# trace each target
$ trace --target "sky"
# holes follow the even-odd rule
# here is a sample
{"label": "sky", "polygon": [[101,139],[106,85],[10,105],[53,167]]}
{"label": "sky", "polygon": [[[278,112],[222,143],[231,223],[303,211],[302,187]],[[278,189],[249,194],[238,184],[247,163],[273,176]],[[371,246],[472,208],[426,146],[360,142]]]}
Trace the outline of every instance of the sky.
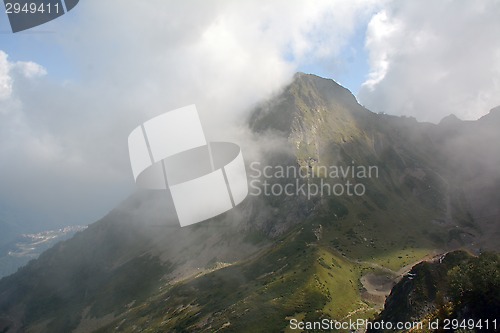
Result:
{"label": "sky", "polygon": [[131,173],[127,147],[127,135],[142,122],[169,110],[196,103],[209,140],[238,142],[245,119],[256,103],[277,93],[299,71],[334,79],[352,91],[360,103],[375,112],[411,116],[418,120],[436,123],[451,113],[468,120],[478,119],[500,103],[500,2],[492,0],[480,1],[377,1],[373,0],[335,1],[278,0],[274,1],[164,1],[82,0],[72,11],[51,22],[24,32],[11,34],[6,15],[0,12],[0,218],[34,228],[90,223],[100,218],[132,193],[135,187]]}

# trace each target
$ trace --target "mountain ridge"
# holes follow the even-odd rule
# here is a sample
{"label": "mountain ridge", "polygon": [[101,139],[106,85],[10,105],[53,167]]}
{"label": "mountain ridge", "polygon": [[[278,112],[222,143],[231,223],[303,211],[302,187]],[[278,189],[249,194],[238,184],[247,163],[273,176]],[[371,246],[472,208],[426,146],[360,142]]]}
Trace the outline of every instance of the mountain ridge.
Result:
{"label": "mountain ridge", "polygon": [[[478,157],[470,159],[458,149],[478,132],[491,140],[499,134],[482,128],[496,127],[492,122],[459,122],[467,130],[443,130],[443,126],[418,122],[414,119],[372,113],[360,105],[349,91],[333,81],[306,74],[297,74],[294,81],[280,95],[256,108],[249,120],[249,126],[258,137],[272,132],[282,137],[285,143],[262,156],[263,164],[305,167],[312,172],[331,165],[376,165],[381,173],[378,178],[363,180],[367,194],[361,197],[336,196],[307,198],[298,196],[249,197],[235,209],[208,221],[185,228],[177,227],[172,200],[166,192],[137,192],[106,216],[69,240],[58,244],[12,276],[0,280],[0,331],[21,332],[28,329],[33,332],[114,331],[132,332],[137,328],[170,331],[210,331],[223,328],[227,331],[257,330],[284,329],[287,318],[301,316],[311,319],[327,316],[339,319],[354,311],[361,319],[375,315],[381,304],[363,290],[360,279],[367,274],[388,274],[419,260],[438,248],[469,247],[475,251],[480,247],[495,249],[498,232],[498,212],[494,179],[500,179],[494,165],[495,159],[484,159],[493,148],[473,151]],[[345,180],[320,177],[306,180],[311,183],[323,180],[331,184]],[[475,177],[473,168],[478,166],[485,170],[482,180]],[[491,176],[494,185],[485,186],[484,179]],[[486,210],[491,217],[479,219]],[[472,143],[480,144],[482,137]]]}

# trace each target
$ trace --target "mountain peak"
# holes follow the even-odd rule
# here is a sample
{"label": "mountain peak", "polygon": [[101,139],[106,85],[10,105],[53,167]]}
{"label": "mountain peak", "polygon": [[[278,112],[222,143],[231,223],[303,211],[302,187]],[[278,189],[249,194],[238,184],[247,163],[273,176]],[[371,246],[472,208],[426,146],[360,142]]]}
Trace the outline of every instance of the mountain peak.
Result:
{"label": "mountain peak", "polygon": [[305,83],[313,84],[320,89],[327,89],[330,93],[335,91],[339,94],[343,94],[347,95],[343,97],[347,98],[350,102],[354,101],[356,104],[357,101],[352,92],[338,83],[334,80],[330,78],[325,78],[318,76],[314,74],[310,74],[301,72],[297,72],[294,76],[294,80],[293,80],[292,84],[307,84]]}
{"label": "mountain peak", "polygon": [[[419,289],[405,290],[415,285],[427,294],[437,285],[433,277],[448,276],[447,255],[434,269],[425,263],[405,276],[406,268],[429,257],[434,249],[450,248],[498,249],[498,211],[500,175],[498,168],[498,148],[492,143],[500,141],[498,126],[487,119],[500,117],[499,109],[492,110],[484,122],[462,122],[452,115],[442,120],[460,125],[441,128],[402,117],[374,114],[359,105],[349,91],[332,80],[297,72],[293,81],[277,96],[261,104],[252,115],[250,126],[255,132],[280,131],[286,140],[259,140],[265,147],[257,160],[249,161],[252,194],[239,206],[218,217],[194,226],[180,228],[176,223],[175,206],[168,191],[137,192],[105,217],[71,239],[52,248],[13,275],[0,280],[0,332],[40,331],[53,332],[88,331],[94,328],[100,332],[159,331],[163,332],[196,331],[233,330],[283,331],[291,314],[302,314],[312,322],[322,317],[359,319],[376,310],[371,304],[383,302],[383,296],[397,279],[403,278],[389,299],[386,312],[401,321],[413,320],[400,311],[408,299],[425,311],[434,301],[419,301]],[[355,193],[360,185],[364,194]],[[254,170],[253,161],[262,166]],[[488,308],[500,308],[496,303]]]}
{"label": "mountain peak", "polygon": [[316,118],[320,117],[320,113],[334,113],[343,119],[351,113],[355,113],[361,110],[366,111],[357,101],[353,94],[348,90],[333,80],[320,77],[316,75],[299,72],[294,75],[292,83],[289,84],[277,98],[274,98],[260,105],[251,116],[249,122],[252,129],[257,132],[262,132],[268,130],[277,130],[281,132],[289,134],[292,129],[294,121],[298,119],[308,118],[312,117]]}
{"label": "mountain peak", "polygon": [[454,114],[450,114],[442,119],[439,123],[439,125],[449,125],[456,124],[462,121]]}

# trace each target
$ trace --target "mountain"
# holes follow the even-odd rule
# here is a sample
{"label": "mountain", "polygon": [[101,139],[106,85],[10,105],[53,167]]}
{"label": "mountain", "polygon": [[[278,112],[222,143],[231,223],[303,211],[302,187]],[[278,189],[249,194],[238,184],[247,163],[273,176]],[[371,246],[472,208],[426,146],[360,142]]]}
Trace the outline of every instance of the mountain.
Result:
{"label": "mountain", "polygon": [[289,330],[291,323],[328,319],[340,320],[376,318],[391,290],[418,263],[459,248],[475,253],[485,250],[498,251],[500,182],[499,153],[495,146],[500,134],[499,108],[477,121],[445,120],[441,124],[419,123],[413,118],[374,114],[359,104],[350,92],[331,80],[300,73],[282,92],[259,105],[247,120],[261,151],[258,160],[246,161],[252,193],[238,207],[209,221],[183,228],[179,228],[170,194],[162,191],[138,191],[110,213],[70,239],[57,244],[14,274],[0,281],[0,332],[187,332],[271,332]]}

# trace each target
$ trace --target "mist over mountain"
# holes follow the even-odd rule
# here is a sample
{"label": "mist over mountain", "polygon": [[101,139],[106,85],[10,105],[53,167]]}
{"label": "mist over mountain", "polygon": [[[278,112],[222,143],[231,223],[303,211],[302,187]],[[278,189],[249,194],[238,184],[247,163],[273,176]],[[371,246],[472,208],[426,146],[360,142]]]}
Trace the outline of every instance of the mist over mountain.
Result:
{"label": "mist over mountain", "polygon": [[[282,192],[249,196],[236,208],[211,220],[184,228],[179,227],[170,194],[163,191],[138,191],[104,217],[70,239],[57,244],[14,274],[0,280],[0,332],[134,332],[148,329],[165,332],[260,331],[265,332],[286,330],[291,319],[303,320],[372,318],[379,314],[391,289],[415,264],[434,255],[458,249],[466,249],[474,253],[499,250],[500,154],[496,145],[500,138],[500,107],[477,121],[463,121],[451,116],[436,124],[418,122],[413,118],[376,114],[361,106],[350,92],[332,80],[298,72],[292,83],[271,99],[261,102],[251,114],[248,124],[259,153],[246,161],[249,178],[257,188],[263,189],[264,180],[277,189],[292,183],[296,191],[291,196]],[[306,170],[306,177],[256,174],[266,166],[270,170]],[[296,188],[314,189],[321,188],[343,190],[342,194],[305,195]],[[333,177],[331,166],[341,170],[358,170]],[[348,196],[347,188],[356,186],[364,192]],[[377,172],[367,176],[357,172],[375,167]]]}

